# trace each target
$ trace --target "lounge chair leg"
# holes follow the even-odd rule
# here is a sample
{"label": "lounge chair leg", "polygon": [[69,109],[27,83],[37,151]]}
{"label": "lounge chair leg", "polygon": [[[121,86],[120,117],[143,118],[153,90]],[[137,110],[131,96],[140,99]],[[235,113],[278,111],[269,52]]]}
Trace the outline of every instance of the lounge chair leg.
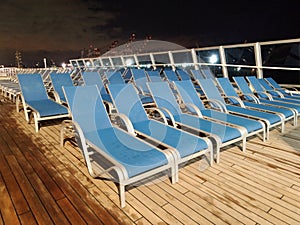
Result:
{"label": "lounge chair leg", "polygon": [[38,120],[37,116],[35,112],[33,112],[34,120],[35,127],[35,131],[38,132],[39,130]]}
{"label": "lounge chair leg", "polygon": [[281,133],[284,133],[285,129],[285,122],[283,120],[281,128]]}
{"label": "lounge chair leg", "polygon": [[242,143],[242,151],[245,152],[246,150],[246,138],[243,138]]}
{"label": "lounge chair leg", "polygon": [[212,166],[214,162],[214,158],[213,149],[212,147],[209,153],[210,155],[210,166]]}
{"label": "lounge chair leg", "polygon": [[125,186],[123,184],[119,183],[119,190],[120,200],[121,208],[125,207],[126,204],[125,199]]}

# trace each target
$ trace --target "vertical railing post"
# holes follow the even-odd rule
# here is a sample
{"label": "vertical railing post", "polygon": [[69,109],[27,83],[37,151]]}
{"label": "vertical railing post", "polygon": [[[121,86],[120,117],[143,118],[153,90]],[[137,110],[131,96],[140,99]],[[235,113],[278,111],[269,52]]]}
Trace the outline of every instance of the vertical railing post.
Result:
{"label": "vertical railing post", "polygon": [[257,78],[263,78],[262,60],[261,53],[261,47],[259,43],[257,41],[254,46],[255,54],[255,59],[257,71]]}
{"label": "vertical railing post", "polygon": [[191,49],[191,53],[194,66],[194,69],[199,70],[199,68],[197,56],[195,49],[193,49],[195,48]]}
{"label": "vertical railing post", "polygon": [[176,69],[173,56],[171,51],[168,51],[169,60],[173,71],[177,70]]}
{"label": "vertical railing post", "polygon": [[219,49],[220,58],[222,67],[223,77],[226,77],[227,79],[228,75],[228,71],[226,59],[225,51],[223,46],[220,46]]}
{"label": "vertical railing post", "polygon": [[150,57],[153,69],[156,70],[156,66],[154,57],[152,53],[150,53]]}

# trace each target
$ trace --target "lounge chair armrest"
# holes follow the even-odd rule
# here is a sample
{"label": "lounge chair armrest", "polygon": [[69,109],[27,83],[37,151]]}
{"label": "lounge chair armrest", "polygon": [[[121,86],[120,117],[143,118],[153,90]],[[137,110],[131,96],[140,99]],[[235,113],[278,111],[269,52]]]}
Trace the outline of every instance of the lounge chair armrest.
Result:
{"label": "lounge chair armrest", "polygon": [[175,127],[176,125],[176,123],[174,117],[171,112],[167,109],[163,107],[164,108],[156,108],[158,109],[162,112],[164,112],[162,113],[166,116],[165,117],[171,120],[171,125]]}
{"label": "lounge chair armrest", "polygon": [[56,91],[52,91],[51,93],[54,97],[55,101],[59,103],[60,104],[61,104],[61,100],[58,93]]}
{"label": "lounge chair armrest", "polygon": [[134,85],[136,89],[138,94],[140,94],[145,95],[145,94],[142,88],[139,86],[135,84],[136,85]]}
{"label": "lounge chair armrest", "polygon": [[112,103],[107,101],[103,100],[104,104],[106,105],[108,110],[108,114],[111,114],[113,109],[114,109],[114,107]]}
{"label": "lounge chair armrest", "polygon": [[297,88],[293,87],[289,88],[293,91],[297,92],[298,94],[299,92],[299,90]]}
{"label": "lounge chair armrest", "polygon": [[[115,120],[116,124],[120,127],[125,126],[126,131],[130,134],[134,136],[136,136],[136,134],[133,126],[130,120],[125,114],[119,113],[112,113],[114,114],[110,114],[112,120]],[[120,120],[121,122],[121,123],[118,121],[116,120]]]}
{"label": "lounge chair armrest", "polygon": [[271,94],[264,92],[256,92],[256,93],[259,97],[266,98],[269,100],[273,100],[273,98]]}
{"label": "lounge chair armrest", "polygon": [[276,96],[282,98],[284,98],[284,95],[279,91],[274,90],[271,90],[267,92],[273,96]]}
{"label": "lounge chair armrest", "polygon": [[[150,116],[152,118],[156,118],[158,119],[155,120],[159,120],[158,117],[159,118],[163,120],[163,123],[167,125],[168,124],[167,119],[164,113],[158,108],[145,108],[146,111],[149,117]],[[150,115],[154,113],[158,113],[159,117],[156,116],[152,116]]]}
{"label": "lounge chair armrest", "polygon": [[245,108],[245,106],[241,99],[235,96],[226,96],[227,99],[232,99],[236,102],[233,103],[237,104],[236,103],[240,105],[241,107]]}
{"label": "lounge chair armrest", "polygon": [[196,113],[197,116],[201,118],[203,117],[203,116],[200,110],[195,104],[191,103],[182,103],[181,102],[180,107],[185,109],[192,113]]}
{"label": "lounge chair armrest", "polygon": [[64,122],[63,120],[61,124],[60,135],[60,146],[63,147],[65,139],[67,138],[65,137],[69,138],[73,138],[74,136],[73,121],[71,120],[64,120]]}
{"label": "lounge chair armrest", "polygon": [[226,112],[228,112],[226,107],[221,101],[214,99],[207,99],[206,101],[213,107],[218,109],[222,112],[228,113]]}
{"label": "lounge chair armrest", "polygon": [[249,100],[254,102],[260,104],[260,102],[258,98],[253,94],[244,94],[244,97],[248,97],[244,99],[247,100]]}

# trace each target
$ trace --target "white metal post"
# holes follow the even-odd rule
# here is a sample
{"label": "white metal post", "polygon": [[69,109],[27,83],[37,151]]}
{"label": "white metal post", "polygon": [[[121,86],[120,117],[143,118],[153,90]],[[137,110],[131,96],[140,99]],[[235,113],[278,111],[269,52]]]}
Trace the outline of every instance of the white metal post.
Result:
{"label": "white metal post", "polygon": [[258,79],[263,78],[262,60],[261,55],[261,48],[259,43],[257,41],[254,46],[255,53],[255,57],[257,72],[257,77],[260,78]]}
{"label": "white metal post", "polygon": [[228,78],[228,71],[226,59],[225,51],[223,46],[220,46],[219,49],[220,58],[222,67],[223,77]]}

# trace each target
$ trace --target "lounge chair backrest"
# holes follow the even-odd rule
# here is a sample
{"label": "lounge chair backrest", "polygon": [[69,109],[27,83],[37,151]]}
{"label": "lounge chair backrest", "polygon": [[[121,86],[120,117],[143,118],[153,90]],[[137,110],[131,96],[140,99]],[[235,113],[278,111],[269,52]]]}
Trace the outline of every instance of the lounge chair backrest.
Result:
{"label": "lounge chair backrest", "polygon": [[242,93],[245,94],[253,94],[253,93],[244,77],[240,76],[236,76],[238,77],[233,77],[233,79]]}
{"label": "lounge chair backrest", "polygon": [[128,116],[131,122],[134,123],[148,120],[148,117],[144,109],[141,101],[133,85],[134,84],[109,84],[108,87],[111,96],[113,100],[113,102],[117,109],[119,113],[122,113]]}
{"label": "lounge chair backrest", "polygon": [[267,81],[263,79],[258,79],[259,82],[261,86],[263,86],[265,90],[271,91],[275,90],[267,83]]}
{"label": "lounge chair backrest", "polygon": [[147,71],[147,73],[151,82],[161,82],[162,80],[162,78],[157,70],[153,70],[155,71]]}
{"label": "lounge chair backrest", "polygon": [[54,72],[50,74],[50,78],[51,78],[52,85],[54,89],[58,94],[60,98],[60,99],[64,99],[64,94],[62,88],[64,86],[73,86],[73,82],[69,73],[58,73]]}
{"label": "lounge chair backrest", "polygon": [[83,86],[63,87],[64,93],[66,97],[69,107],[72,113],[73,120],[77,122],[83,131],[84,133],[92,131],[104,129],[109,128],[112,126],[106,111],[103,104],[102,99],[99,93],[99,91],[96,85],[91,86]]}
{"label": "lounge chair backrest", "polygon": [[214,99],[219,101],[223,103],[224,104],[226,104],[218,89],[215,85],[214,81],[211,79],[203,79],[199,81],[201,88],[204,92],[208,99]]}
{"label": "lounge chair backrest", "polygon": [[165,108],[169,110],[172,115],[177,116],[175,115],[179,115],[182,113],[180,108],[172,91],[168,83],[169,82],[149,82],[147,84],[152,95],[154,99],[157,106],[157,107],[161,108]]}
{"label": "lounge chair backrest", "polygon": [[25,101],[29,102],[30,101],[38,101],[42,100],[49,99],[45,88],[44,83],[40,74],[34,73],[36,74],[18,74],[18,78],[23,97],[24,97]]}
{"label": "lounge chair backrest", "polygon": [[210,79],[208,78],[213,79],[215,78],[215,76],[211,71],[209,67],[201,67],[200,69],[202,74],[203,74],[206,79]]}
{"label": "lounge chair backrest", "polygon": [[147,87],[146,83],[149,81],[145,72],[143,69],[131,69],[131,73],[134,79],[135,84],[140,88],[141,88],[143,92],[148,93],[149,93],[148,87]]}
{"label": "lounge chair backrest", "polygon": [[201,79],[205,79],[204,75],[202,74],[200,70],[191,70],[191,72],[194,77],[194,79],[201,80]]}
{"label": "lounge chair backrest", "polygon": [[197,93],[191,80],[185,80],[183,81],[178,81],[174,82],[176,89],[179,93],[184,103],[191,103],[198,107],[200,110],[205,109],[205,107],[200,99],[200,98]]}
{"label": "lounge chair backrest", "polygon": [[105,88],[102,80],[98,72],[90,72],[84,71],[82,75],[85,85],[92,85],[96,84],[98,88],[99,89],[101,94],[107,94],[107,92]]}
{"label": "lounge chair backrest", "polygon": [[282,87],[271,77],[267,77],[269,78],[264,78],[276,89],[282,89]]}
{"label": "lounge chair backrest", "polygon": [[179,69],[176,71],[179,76],[180,76],[181,80],[191,80],[191,78],[189,74],[183,70],[181,69]]}
{"label": "lounge chair backrest", "polygon": [[110,84],[124,84],[125,82],[122,77],[122,75],[120,71],[110,71],[106,72],[106,75],[108,79]]}
{"label": "lounge chair backrest", "polygon": [[173,81],[179,81],[179,79],[176,73],[174,72],[176,71],[170,70],[164,70],[164,73],[168,81],[172,82]]}
{"label": "lounge chair backrest", "polygon": [[246,77],[248,81],[249,81],[251,85],[254,89],[256,92],[264,92],[265,90],[261,85],[256,77],[252,76],[248,76]]}
{"label": "lounge chair backrest", "polygon": [[228,78],[217,78],[216,80],[223,91],[227,96],[232,96],[239,97],[234,88],[230,82]]}

